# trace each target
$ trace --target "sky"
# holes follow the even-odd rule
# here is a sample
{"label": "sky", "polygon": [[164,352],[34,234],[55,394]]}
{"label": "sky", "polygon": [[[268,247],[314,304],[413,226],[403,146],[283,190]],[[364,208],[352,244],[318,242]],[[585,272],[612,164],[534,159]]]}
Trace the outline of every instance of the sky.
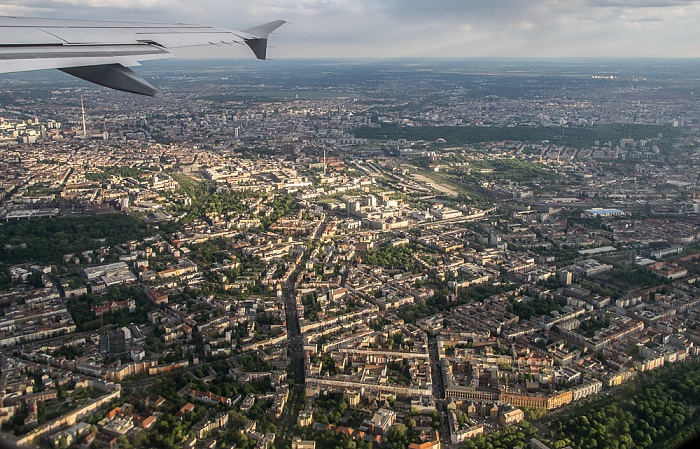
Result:
{"label": "sky", "polygon": [[[0,0],[0,15],[61,18],[203,24],[232,29],[241,29],[280,18],[290,22],[271,36],[268,56],[274,59],[295,58],[388,58],[445,57],[700,57],[700,0],[245,0]],[[204,56],[248,56],[239,49],[228,49]]]}

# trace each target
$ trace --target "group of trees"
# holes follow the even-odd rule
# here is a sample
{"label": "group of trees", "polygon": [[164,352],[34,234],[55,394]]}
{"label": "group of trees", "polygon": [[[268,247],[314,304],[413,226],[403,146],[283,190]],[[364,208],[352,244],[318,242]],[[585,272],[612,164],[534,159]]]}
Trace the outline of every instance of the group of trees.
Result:
{"label": "group of trees", "polygon": [[265,326],[278,325],[282,324],[282,318],[279,313],[263,311],[264,312],[257,312],[255,316],[255,320],[258,325]]}
{"label": "group of trees", "polygon": [[414,245],[402,245],[394,246],[389,243],[385,243],[376,248],[365,251],[362,255],[365,263],[372,265],[390,269],[400,269],[404,271],[410,271],[416,273],[420,273],[423,269],[421,263],[416,260],[413,256],[417,249]]}
{"label": "group of trees", "polygon": [[191,206],[182,208],[188,212],[188,216],[182,221],[187,222],[210,215],[226,216],[232,213],[241,213],[247,210],[246,200],[251,197],[252,193],[248,192],[224,190],[216,190],[216,186],[212,183],[207,181],[203,181],[193,185],[180,183],[192,201]]}
{"label": "group of trees", "polygon": [[622,280],[633,287],[644,289],[668,283],[667,280],[655,274],[643,267],[637,267],[633,268],[627,267],[621,267],[614,267],[610,274],[611,277],[617,280]]}
{"label": "group of trees", "polygon": [[[230,411],[223,405],[204,406],[197,403],[193,414],[185,416],[184,420],[178,420],[174,415],[189,399],[178,392],[191,381],[191,377],[182,375],[182,373],[174,373],[158,376],[148,391],[160,395],[166,399],[165,409],[158,410],[164,413],[162,418],[153,430],[142,430],[132,437],[131,446],[136,447],[165,448],[169,449],[179,447],[183,441],[193,435],[193,429],[195,424],[202,421],[208,413],[228,412],[230,419],[227,429],[219,434],[222,440],[232,443],[239,443],[238,448],[244,449],[248,447],[248,440],[240,431],[247,417],[236,411]],[[239,383],[223,375],[219,376],[218,369],[223,369],[231,365],[223,366],[217,366],[217,377],[215,382],[205,383],[197,381],[190,383],[191,387],[205,391],[211,391],[222,396],[233,397],[240,392],[244,395],[248,392],[256,391],[242,388]],[[131,400],[137,406],[142,399]],[[203,366],[204,371],[208,371],[208,366]]]}
{"label": "group of trees", "polygon": [[389,335],[384,343],[386,347],[396,350],[407,350],[414,346],[414,341],[410,338],[402,331],[400,332]]}
{"label": "group of trees", "polygon": [[342,417],[344,416],[348,409],[348,405],[346,400],[342,395],[336,394],[328,394],[330,395],[319,397],[315,402],[316,410],[315,419],[322,423],[328,423],[338,425]]}
{"label": "group of trees", "polygon": [[552,447],[559,448],[569,445],[576,447],[625,449],[626,448],[672,448],[697,435],[700,429],[700,363],[695,361],[666,366],[654,372],[642,375],[640,379],[626,386],[612,396],[599,398],[590,403],[573,410],[572,414],[555,418],[550,425],[555,433],[551,440]]}
{"label": "group of trees", "polygon": [[267,372],[272,370],[272,366],[269,361],[265,360],[261,360],[256,354],[248,354],[238,358],[238,362],[241,366],[246,372]]}
{"label": "group of trees", "polygon": [[4,247],[0,254],[0,264],[42,263],[49,264],[62,263],[62,255],[96,249],[104,246],[120,244],[130,240],[139,240],[156,232],[133,216],[122,214],[112,214],[107,216],[83,216],[59,218],[43,218],[0,223],[0,247]]}
{"label": "group of trees", "polygon": [[320,308],[314,294],[307,294],[302,299],[302,304],[304,307],[304,319],[311,322],[317,321]]}
{"label": "group of trees", "polygon": [[[137,288],[133,287],[124,288],[115,286],[108,289],[106,293],[99,296],[90,294],[68,300],[67,307],[76,325],[77,330],[81,332],[98,329],[102,325],[111,324],[118,327],[122,327],[132,323],[141,324],[148,322],[147,314],[155,307],[147,298],[143,292]],[[108,313],[99,317],[91,310],[95,306],[104,304],[110,301],[122,302],[133,298],[136,303],[136,310],[130,313],[127,308]]]}
{"label": "group of trees", "polygon": [[84,352],[83,348],[78,348],[74,346],[62,346],[51,353],[53,357],[64,357],[68,360],[73,360],[77,357],[83,356]]}
{"label": "group of trees", "polygon": [[505,426],[501,431],[481,435],[465,440],[460,447],[460,449],[510,449],[518,446],[522,448],[530,447],[529,443],[531,439],[537,436],[538,432],[536,428],[527,421],[523,421],[515,426]]}
{"label": "group of trees", "polygon": [[[330,376],[334,376],[338,374],[338,370],[336,366],[335,361],[327,354],[323,354],[319,355],[313,354],[311,357],[311,363],[322,363],[321,368],[321,375],[329,374]],[[349,365],[347,369],[351,368]]]}
{"label": "group of trees", "polygon": [[247,449],[255,447],[257,442],[253,439],[249,439],[243,432],[242,430],[247,417],[241,413],[236,411],[231,411],[229,414],[229,424],[217,434],[216,437],[217,442],[221,442],[219,447],[234,447],[237,449]]}
{"label": "group of trees", "polygon": [[219,190],[214,193],[206,197],[199,205],[199,215],[211,214],[226,215],[230,213],[239,213],[244,212],[247,208],[245,201],[246,199],[250,198],[250,192],[223,190]]}
{"label": "group of trees", "polygon": [[410,368],[408,364],[404,361],[396,361],[388,363],[388,375],[390,382],[394,384],[406,386],[410,386],[412,381],[412,377],[410,373]]}
{"label": "group of trees", "polygon": [[592,338],[598,330],[601,330],[609,326],[604,322],[602,322],[595,318],[591,318],[582,321],[578,329],[576,329],[576,332],[588,338]]}
{"label": "group of trees", "polygon": [[0,291],[6,290],[10,288],[13,284],[12,277],[8,266],[3,266],[5,265],[0,264]]}
{"label": "group of trees", "polygon": [[[141,436],[137,435],[138,441],[134,440],[134,446],[138,447],[143,444],[143,446],[154,448],[172,449],[180,447],[180,444],[191,435],[194,424],[203,418],[206,413],[206,409],[200,408],[195,410],[194,414],[183,420],[177,419],[173,413],[164,414],[162,418],[158,420],[153,431]],[[147,440],[146,444],[141,443],[145,440]]]}
{"label": "group of trees", "polygon": [[252,382],[248,382],[242,383],[233,379],[222,373],[217,373],[214,382],[194,381],[191,387],[203,391],[209,391],[220,396],[231,398],[235,398],[239,394],[244,396],[250,393],[261,394],[268,393],[273,390],[270,379],[266,378],[259,379]]}
{"label": "group of trees", "polygon": [[511,300],[512,310],[514,314],[519,316],[522,321],[530,318],[547,314],[555,310],[561,310],[562,308],[553,298],[537,298],[528,302]]}
{"label": "group of trees", "polygon": [[[253,419],[258,422],[258,431],[263,433],[276,431],[274,419],[267,411],[271,405],[271,400],[258,400],[247,416],[236,410],[231,410],[223,404],[214,404],[204,405],[196,402],[194,411],[180,419],[175,416],[177,412],[190,398],[179,393],[187,384],[193,388],[231,398],[239,394],[244,395],[248,393],[262,393],[272,391],[268,378],[265,390],[256,389],[253,383],[239,383],[226,376],[225,372],[232,366],[230,361],[221,361],[202,366],[203,372],[209,372],[211,367],[217,374],[213,382],[192,381],[191,376],[184,376],[180,373],[172,373],[157,377],[147,391],[164,397],[167,403],[157,410],[163,414],[153,429],[143,429],[119,442],[120,447],[143,447],[169,449],[180,447],[185,440],[193,436],[195,426],[210,416],[220,413],[229,413],[229,422],[227,427],[216,433],[216,437],[220,444],[236,445],[238,449],[246,449],[254,447],[256,442],[247,438],[241,430],[246,420]],[[146,413],[144,396],[124,398],[141,413]],[[133,394],[132,386],[139,382],[139,378],[134,378],[122,385],[122,391]],[[104,410],[94,415],[96,421],[104,417]]]}
{"label": "group of trees", "polygon": [[672,138],[678,135],[678,131],[669,126],[661,125],[617,124],[613,125],[599,125],[591,127],[574,127],[566,128],[562,136],[562,127],[546,127],[516,126],[512,127],[438,126],[405,127],[386,125],[377,128],[363,127],[354,129],[353,133],[359,138],[385,140],[406,139],[410,141],[423,140],[433,142],[440,138],[445,139],[447,146],[475,144],[485,142],[497,142],[507,140],[525,142],[539,142],[547,140],[574,147],[586,147],[594,145],[596,141],[604,144],[610,141],[616,143],[623,138],[646,139],[657,138],[660,133],[667,138]]}
{"label": "group of trees", "polygon": [[281,218],[289,213],[298,209],[298,205],[295,198],[291,195],[278,195],[266,205],[274,210],[268,217],[261,217],[261,222],[265,230],[269,229],[271,225]]}
{"label": "group of trees", "polygon": [[[600,262],[612,265],[613,269],[601,278],[606,281],[609,286],[614,287],[615,290],[607,289],[601,289],[600,285],[592,283],[582,282],[583,288],[589,288],[596,293],[603,295],[608,295],[616,299],[620,297],[627,291],[637,289],[644,289],[669,283],[670,281],[653,273],[645,267],[627,265],[621,256],[600,255],[595,258]],[[596,221],[601,220],[597,217]]]}
{"label": "group of trees", "polygon": [[404,306],[397,310],[397,315],[402,318],[406,322],[414,322],[418,320],[437,313],[450,310],[456,307],[475,301],[482,301],[487,298],[494,295],[510,291],[515,288],[514,284],[502,283],[497,285],[489,284],[481,284],[460,289],[459,293],[454,301],[448,302],[446,298],[449,292],[445,283],[441,281],[433,280],[429,280],[430,284],[435,288],[437,288],[434,296],[423,303],[417,303],[412,305]]}
{"label": "group of trees", "polygon": [[217,239],[213,240],[210,240],[192,245],[190,248],[193,252],[193,259],[200,263],[208,266],[216,263],[220,263],[225,259],[232,259],[233,257],[229,251],[221,248],[225,248],[225,241],[222,239]]}
{"label": "group of trees", "polygon": [[173,179],[176,181],[191,200],[191,206],[180,206],[179,211],[183,210],[188,212],[187,217],[182,221],[187,222],[210,215],[216,214],[223,216],[235,213],[241,213],[247,210],[247,200],[258,196],[257,193],[249,191],[235,191],[217,188],[216,182],[207,180],[197,181],[183,174],[172,174]]}

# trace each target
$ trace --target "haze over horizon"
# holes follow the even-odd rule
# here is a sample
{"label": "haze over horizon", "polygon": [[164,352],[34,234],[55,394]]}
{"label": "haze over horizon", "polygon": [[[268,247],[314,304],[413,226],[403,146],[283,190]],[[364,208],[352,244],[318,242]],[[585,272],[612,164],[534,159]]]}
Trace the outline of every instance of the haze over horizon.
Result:
{"label": "haze over horizon", "polygon": [[[284,19],[292,24],[283,28],[271,39],[269,56],[274,59],[291,58],[480,57],[659,57],[700,58],[700,0],[658,0],[495,0],[487,2],[475,0],[439,0],[432,2],[413,0],[302,0],[260,0],[255,2],[204,0],[196,4],[183,0],[6,0],[0,7],[0,15],[9,15],[76,19],[195,23],[235,29],[241,29],[271,20]],[[247,56],[246,50],[236,48],[211,52],[192,52],[192,56],[216,57]]]}

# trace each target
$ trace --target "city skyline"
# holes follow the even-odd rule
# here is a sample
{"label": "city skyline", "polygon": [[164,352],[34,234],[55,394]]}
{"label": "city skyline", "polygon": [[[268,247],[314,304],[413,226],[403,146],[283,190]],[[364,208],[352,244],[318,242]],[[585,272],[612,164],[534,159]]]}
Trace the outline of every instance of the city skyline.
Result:
{"label": "city skyline", "polygon": [[282,449],[414,449],[672,447],[700,433],[700,141],[697,60],[398,60],[282,60],[266,65],[251,59],[156,63],[142,72],[160,91],[150,99],[106,89],[51,71],[0,80],[0,425],[0,438],[41,447],[102,447]]}
{"label": "city skyline", "polygon": [[[210,0],[195,5],[179,0],[34,0],[24,1],[10,0],[0,6],[0,15],[107,20],[196,23],[228,28],[243,28],[268,20],[283,19],[292,23],[271,40],[270,58],[297,58],[476,57],[700,57],[700,52],[694,44],[699,38],[700,1],[635,0],[579,0],[568,2],[541,0],[526,2],[503,0],[488,2],[447,0],[438,2],[398,1],[393,0],[380,2],[336,0],[295,2],[284,0],[268,0],[253,3]],[[247,49],[232,48],[205,52],[204,57],[247,57]],[[201,51],[182,55],[188,57],[202,56]]]}

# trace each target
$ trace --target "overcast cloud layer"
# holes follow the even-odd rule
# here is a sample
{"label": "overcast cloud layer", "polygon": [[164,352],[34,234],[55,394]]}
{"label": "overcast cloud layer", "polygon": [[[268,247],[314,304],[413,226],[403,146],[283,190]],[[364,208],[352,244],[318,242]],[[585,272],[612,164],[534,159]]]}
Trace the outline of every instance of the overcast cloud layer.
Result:
{"label": "overcast cloud layer", "polygon": [[[139,21],[196,23],[238,29],[277,19],[291,21],[271,38],[271,58],[435,57],[529,56],[534,57],[700,57],[700,0],[248,0],[0,0],[0,15]],[[236,56],[246,55],[236,50]]]}

